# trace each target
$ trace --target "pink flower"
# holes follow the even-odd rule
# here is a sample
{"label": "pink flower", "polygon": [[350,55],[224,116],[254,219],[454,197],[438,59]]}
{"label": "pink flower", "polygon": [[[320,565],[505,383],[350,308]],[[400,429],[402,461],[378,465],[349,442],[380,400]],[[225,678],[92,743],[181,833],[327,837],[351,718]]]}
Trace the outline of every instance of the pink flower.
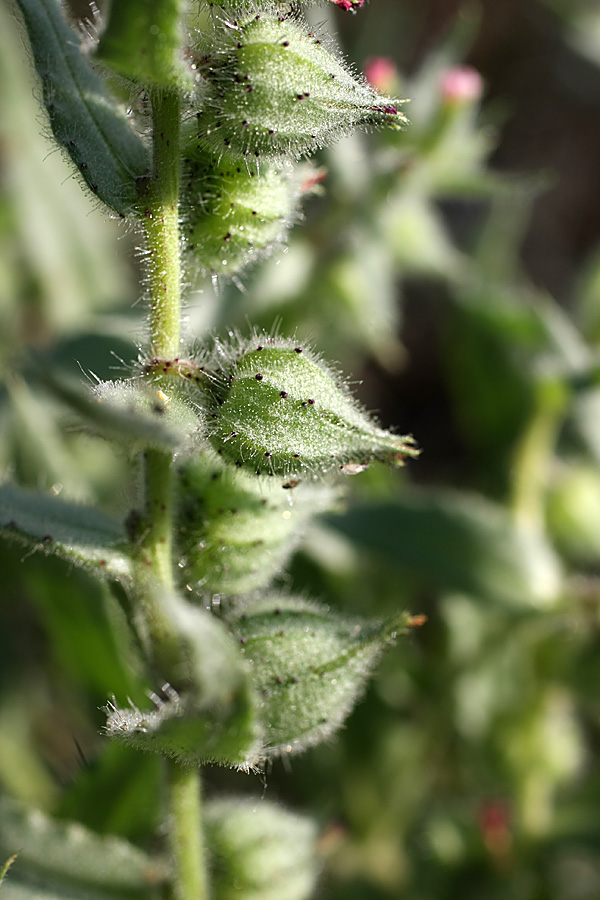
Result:
{"label": "pink flower", "polygon": [[374,57],[367,60],[365,64],[365,74],[368,81],[377,89],[385,93],[393,93],[393,87],[397,79],[398,73],[395,63],[391,59],[384,57]]}
{"label": "pink flower", "polygon": [[462,104],[475,102],[480,98],[483,91],[483,81],[480,74],[474,68],[464,65],[449,68],[442,73],[440,87],[442,96],[446,103],[450,105]]}
{"label": "pink flower", "polygon": [[365,0],[331,0],[338,6],[345,11],[350,11],[354,12],[358,9],[363,6]]}

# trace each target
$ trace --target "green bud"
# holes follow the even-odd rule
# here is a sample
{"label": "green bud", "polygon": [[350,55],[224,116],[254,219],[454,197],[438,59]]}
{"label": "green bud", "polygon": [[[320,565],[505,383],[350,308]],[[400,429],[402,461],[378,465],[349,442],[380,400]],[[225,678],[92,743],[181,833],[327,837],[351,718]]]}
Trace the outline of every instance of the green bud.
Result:
{"label": "green bud", "polygon": [[201,144],[194,148],[194,157],[188,161],[183,196],[183,212],[187,237],[186,249],[198,262],[203,269],[227,275],[234,274],[256,258],[268,254],[283,238],[294,217],[296,207],[297,183],[291,165],[283,164],[277,168],[262,167],[260,174],[249,169],[243,161],[235,161],[214,153],[207,147]]}
{"label": "green bud", "polygon": [[312,822],[265,801],[231,799],[207,803],[205,814],[206,840],[212,864],[212,897],[216,900],[306,900],[311,896],[317,876],[316,855],[316,829]]}
{"label": "green bud", "polygon": [[208,436],[212,445],[225,460],[258,473],[315,475],[338,468],[348,474],[355,474],[377,459],[399,466],[406,455],[417,455],[411,438],[394,435],[378,427],[358,405],[336,373],[305,346],[297,346],[287,339],[266,337],[240,343],[238,348],[220,347],[221,367],[215,381],[209,403]]}
{"label": "green bud", "polygon": [[277,479],[258,478],[226,465],[208,450],[186,461],[178,478],[180,501],[178,516],[179,545],[182,555],[180,565],[185,580],[209,593],[241,594],[264,588],[283,569],[311,517],[331,506],[334,499],[334,491],[312,484],[284,485]]}
{"label": "green bud", "polygon": [[242,16],[224,26],[221,46],[213,47],[201,69],[207,84],[203,100],[203,110],[198,119],[198,134],[219,154],[226,153],[233,157],[300,158],[362,126],[400,126],[405,120],[391,100],[381,95],[363,78],[357,77],[344,62],[337,51],[330,50],[299,16],[274,7],[253,15]]}
{"label": "green bud", "polygon": [[408,626],[410,619],[404,614],[385,624],[362,622],[333,614],[329,609],[301,599],[282,596],[270,596],[247,604],[231,616],[230,623],[239,638],[243,653],[249,662],[253,681],[260,699],[258,714],[262,724],[266,755],[297,752],[325,740],[339,728],[362,692],[369,675],[385,645],[395,638],[398,632]]}
{"label": "green bud", "polygon": [[549,532],[561,550],[569,559],[590,564],[596,563],[600,557],[600,477],[596,465],[583,461],[576,461],[564,466],[562,470],[557,471],[554,482],[549,492],[547,512]]}

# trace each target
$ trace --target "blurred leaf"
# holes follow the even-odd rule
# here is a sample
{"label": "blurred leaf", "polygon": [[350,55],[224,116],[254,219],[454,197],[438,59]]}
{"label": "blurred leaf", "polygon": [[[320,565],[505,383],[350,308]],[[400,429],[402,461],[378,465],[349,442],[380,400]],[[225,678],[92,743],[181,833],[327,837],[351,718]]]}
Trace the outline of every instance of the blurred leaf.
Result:
{"label": "blurred leaf", "polygon": [[94,509],[66,502],[49,495],[33,493],[12,485],[0,485],[0,533],[9,538],[14,538],[35,551],[58,555],[77,564],[81,564],[96,571],[101,576],[109,578],[129,577],[131,573],[129,558],[118,548],[125,543],[125,532],[121,525]]}
{"label": "blurred leaf", "polygon": [[70,166],[43,129],[30,66],[18,21],[5,3],[0,8],[0,75],[2,90],[0,97],[1,175],[0,208],[0,237],[3,249],[0,271],[0,354],[12,356],[24,341],[39,347],[58,331],[71,332],[90,320],[91,311],[132,294],[124,258],[124,239],[119,227],[90,205],[89,197],[83,194]]}
{"label": "blurred leaf", "polygon": [[121,744],[104,740],[100,747],[98,756],[91,759],[85,768],[81,769],[72,783],[63,791],[55,811],[61,818],[76,819],[92,830],[106,834],[115,834],[133,840],[148,840],[161,825],[163,813],[161,803],[162,761],[159,756],[152,754],[141,754],[139,750],[126,747]]}
{"label": "blurred leaf", "polygon": [[0,803],[0,856],[4,857],[18,849],[18,859],[2,886],[2,895],[9,900],[32,900],[36,898],[64,900],[139,895],[152,896],[165,875],[165,867],[161,861],[148,856],[139,849],[122,840],[95,835],[78,824],[61,822],[48,818],[40,812],[25,813],[16,805],[4,798]]}
{"label": "blurred leaf", "polygon": [[454,244],[438,210],[426,197],[401,185],[399,190],[392,193],[382,213],[382,234],[392,253],[395,261],[401,273],[421,273],[440,276],[450,279],[458,277],[466,264]]}
{"label": "blurred leaf", "polygon": [[75,571],[65,580],[64,565],[27,571],[25,580],[48,636],[53,657],[62,671],[68,674],[79,689],[92,690],[101,703],[111,692],[122,692],[130,696],[139,693],[141,674],[144,670],[139,651],[122,610],[113,596],[108,585],[97,580],[84,571]]}
{"label": "blurred leaf", "polygon": [[482,599],[523,608],[545,606],[555,600],[560,581],[558,560],[540,537],[517,529],[505,509],[479,496],[456,492],[432,492],[410,490],[394,501],[351,506],[343,517],[327,517],[329,525],[350,537],[360,548],[367,548],[383,556],[388,563],[417,578],[423,583],[447,592],[455,591],[475,595]]}

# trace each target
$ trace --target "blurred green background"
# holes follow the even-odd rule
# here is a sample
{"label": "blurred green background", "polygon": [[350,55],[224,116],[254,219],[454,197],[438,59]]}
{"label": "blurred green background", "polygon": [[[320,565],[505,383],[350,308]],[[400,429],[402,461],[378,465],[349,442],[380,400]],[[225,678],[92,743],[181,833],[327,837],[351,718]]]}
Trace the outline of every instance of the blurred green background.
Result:
{"label": "blurred green background", "polygon": [[[596,900],[600,895],[600,145],[600,8],[596,0],[371,0],[356,17],[319,6],[311,18],[338,32],[348,55],[362,70],[375,56],[393,60],[392,91],[410,99],[405,110],[412,124],[400,135],[358,135],[321,154],[326,189],[292,233],[289,247],[233,284],[191,280],[185,326],[192,342],[215,330],[254,324],[305,337],[359,381],[356,391],[385,424],[413,434],[424,452],[399,475],[375,468],[350,480],[346,511],[322,519],[309,532],[282,582],[352,613],[381,617],[403,606],[428,619],[386,655],[365,697],[335,741],[253,776],[212,769],[204,774],[209,795],[243,792],[280,800],[320,821],[324,872],[318,896],[332,900],[449,900],[487,897],[521,900]],[[46,386],[43,373],[61,371],[81,381],[122,376],[144,342],[145,324],[136,235],[103,215],[82,192],[59,153],[49,144],[19,31],[5,0],[0,7],[0,471],[24,486],[97,505],[124,518],[134,501],[136,472],[113,448],[86,434]],[[108,695],[136,696],[141,686],[119,626],[118,588],[112,592],[63,562],[0,545],[0,793],[153,848],[162,823],[160,760],[107,744],[99,734]],[[472,66],[483,77],[481,96],[449,96],[446,76],[458,65]]]}

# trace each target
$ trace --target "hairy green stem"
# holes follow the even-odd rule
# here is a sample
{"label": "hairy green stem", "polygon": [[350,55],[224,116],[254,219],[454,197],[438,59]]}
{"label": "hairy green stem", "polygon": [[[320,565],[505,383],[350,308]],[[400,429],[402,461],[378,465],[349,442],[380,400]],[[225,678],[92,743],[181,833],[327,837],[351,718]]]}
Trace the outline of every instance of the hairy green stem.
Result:
{"label": "hairy green stem", "polygon": [[180,101],[177,92],[164,91],[152,95],[154,147],[154,168],[149,199],[144,211],[144,221],[150,265],[151,301],[150,340],[152,357],[172,357],[178,355],[180,332],[181,300],[181,276],[179,222],[179,190],[180,170],[179,147],[180,123]]}
{"label": "hairy green stem", "polygon": [[[181,291],[180,237],[179,233],[180,101],[175,90],[152,93],[154,165],[143,217],[149,262],[151,293],[150,324],[150,351],[154,358],[177,358],[180,344]],[[142,613],[155,665],[167,679],[178,667],[178,645],[177,636],[169,621],[162,598],[174,590],[172,533],[173,529],[173,479],[172,454],[148,447],[143,458],[144,488],[144,509],[142,514],[138,571]],[[200,807],[200,781],[198,771],[184,768],[169,760],[167,764],[169,783],[171,826],[171,848],[174,868],[173,888],[175,900],[206,900],[206,888]]]}
{"label": "hairy green stem", "polygon": [[173,892],[174,900],[203,900],[208,896],[206,881],[204,855],[204,844],[201,826],[201,797],[199,773],[197,769],[184,767],[172,761],[168,761],[171,814],[170,843],[174,872]]}
{"label": "hairy green stem", "polygon": [[[181,271],[179,242],[180,100],[176,91],[155,91],[152,95],[154,162],[152,176],[143,212],[143,220],[146,236],[151,289],[150,320],[150,342],[152,354],[156,356],[176,356],[179,347],[181,306]],[[172,542],[173,520],[173,487],[172,454],[159,449],[147,448],[143,460],[144,500],[140,537],[140,575],[142,600],[143,611],[155,661],[166,678],[176,659],[176,639],[160,602],[160,591],[171,593],[174,587]]]}

